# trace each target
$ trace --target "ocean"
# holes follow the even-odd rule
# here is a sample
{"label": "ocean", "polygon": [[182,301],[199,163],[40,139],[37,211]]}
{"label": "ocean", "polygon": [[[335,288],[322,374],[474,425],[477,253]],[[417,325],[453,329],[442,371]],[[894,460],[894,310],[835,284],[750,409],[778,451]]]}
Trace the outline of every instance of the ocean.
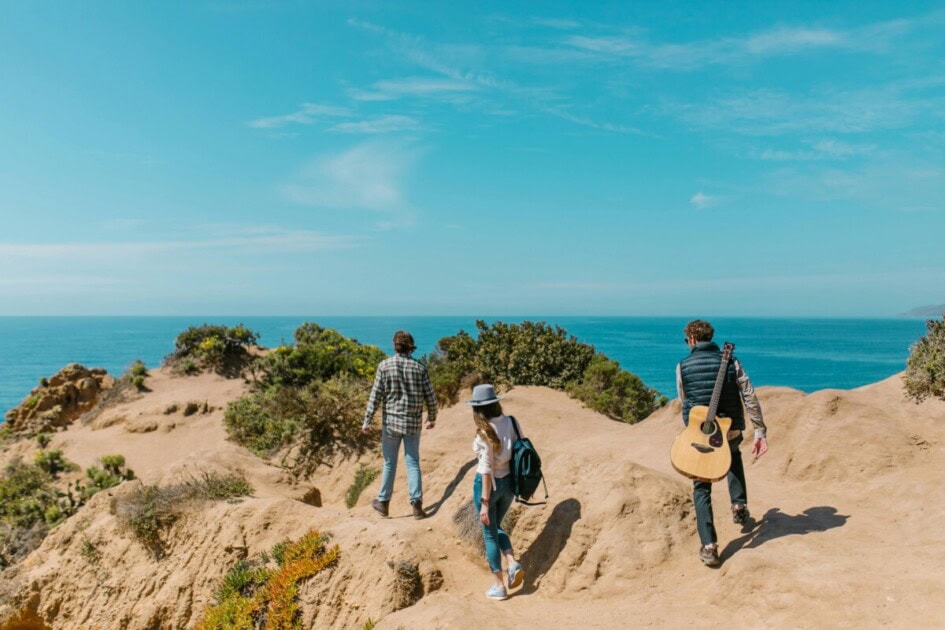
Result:
{"label": "ocean", "polygon": [[[433,350],[439,338],[464,330],[474,333],[476,317],[224,317],[0,317],[0,416],[21,401],[43,376],[49,376],[71,362],[106,368],[111,374],[122,374],[137,358],[155,368],[172,349],[176,335],[188,326],[206,323],[244,324],[260,333],[260,343],[271,347],[292,339],[295,328],[304,321],[315,321],[365,343],[375,344],[390,354],[391,335],[398,329],[410,330],[418,343],[418,355]],[[903,370],[910,346],[926,332],[924,319],[823,319],[713,318],[717,341],[733,341],[738,356],[756,385],[785,385],[809,392],[826,388],[852,388],[878,381]],[[586,343],[590,343],[667,396],[675,398],[674,365],[688,353],[682,331],[686,318],[618,317],[481,317],[487,321],[515,322],[530,319],[560,325]]]}

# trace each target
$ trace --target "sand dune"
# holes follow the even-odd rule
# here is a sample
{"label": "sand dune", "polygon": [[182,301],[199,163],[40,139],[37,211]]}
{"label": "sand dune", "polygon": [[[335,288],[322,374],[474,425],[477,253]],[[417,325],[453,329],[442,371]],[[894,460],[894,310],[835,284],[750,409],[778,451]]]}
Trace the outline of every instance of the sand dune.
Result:
{"label": "sand dune", "polygon": [[[617,423],[586,409],[560,392],[524,386],[509,392],[503,405],[516,415],[543,455],[551,497],[545,505],[520,508],[512,537],[527,571],[524,589],[505,603],[486,602],[487,570],[477,550],[459,540],[452,516],[471,500],[471,414],[463,405],[444,410],[436,428],[422,437],[425,499],[433,517],[420,523],[409,518],[405,475],[400,471],[389,521],[377,519],[368,504],[378,488],[376,480],[353,510],[344,509],[343,496],[360,461],[344,461],[295,486],[283,472],[225,440],[221,409],[244,390],[242,384],[213,376],[174,378],[156,370],[149,384],[153,391],[111,409],[96,422],[56,434],[53,444],[84,467],[105,453],[122,453],[144,482],[166,482],[198,468],[243,469],[257,490],[254,497],[237,504],[208,504],[174,526],[167,557],[157,561],[118,527],[109,509],[111,496],[131,491],[134,481],[95,497],[80,513],[55,530],[10,579],[22,602],[30,602],[53,627],[147,628],[192,626],[211,599],[216,583],[233,562],[314,528],[330,531],[343,552],[338,567],[304,585],[300,593],[305,623],[332,628],[359,627],[370,618],[382,628],[475,628],[487,614],[493,627],[731,626],[817,627],[944,626],[945,536],[941,527],[945,505],[945,402],[914,405],[903,400],[900,376],[853,391],[827,390],[808,395],[786,388],[760,388],[772,451],[748,466],[749,502],[757,523],[743,531],[729,521],[725,484],[716,484],[714,498],[724,564],[715,571],[700,564],[688,482],[671,470],[667,452],[680,425],[678,401],[636,426]],[[168,405],[205,400],[213,411],[191,415],[165,414]],[[401,561],[417,566],[416,584],[406,590],[394,567]],[[79,552],[86,537],[102,548],[102,561],[91,565]],[[21,445],[2,457],[28,453],[33,445]],[[321,508],[300,501],[318,494]],[[373,452],[360,460],[380,464]]]}

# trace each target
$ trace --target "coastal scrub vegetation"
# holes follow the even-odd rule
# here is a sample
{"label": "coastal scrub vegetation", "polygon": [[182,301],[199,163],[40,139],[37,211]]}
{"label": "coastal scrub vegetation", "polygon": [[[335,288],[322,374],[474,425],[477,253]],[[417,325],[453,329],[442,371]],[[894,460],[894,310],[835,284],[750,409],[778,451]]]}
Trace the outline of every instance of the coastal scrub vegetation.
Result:
{"label": "coastal scrub vegetation", "polygon": [[68,483],[65,490],[55,485],[55,475],[66,470],[74,470],[78,467],[64,458],[61,451],[41,451],[37,453],[35,463],[31,464],[18,460],[11,462],[0,475],[0,568],[11,565],[24,557],[41,543],[50,529],[72,515],[93,496],[100,491],[117,485],[123,481],[133,477],[133,473],[125,468],[123,455],[104,456],[100,461],[108,472],[106,476],[101,476],[102,471],[94,466],[85,471],[91,483],[87,485],[78,480]]}
{"label": "coastal scrub vegetation", "polygon": [[538,385],[564,390],[593,409],[615,419],[633,423],[643,419],[668,401],[655,390],[646,386],[639,377],[620,368],[618,363],[595,351],[593,346],[579,341],[560,326],[551,326],[543,322],[526,321],[519,324],[494,323],[490,325],[481,320],[476,323],[478,333],[476,338],[461,330],[457,335],[439,340],[436,351],[422,359],[426,365],[438,398],[442,404],[455,404],[459,399],[460,393],[478,382],[490,382],[501,386]]}
{"label": "coastal scrub vegetation", "polygon": [[375,467],[371,467],[361,464],[355,474],[354,479],[346,492],[345,503],[349,509],[355,506],[364,490],[374,481],[380,473],[379,469]]}
{"label": "coastal scrub vegetation", "polygon": [[207,609],[197,627],[201,630],[219,630],[237,628],[264,628],[268,630],[288,630],[300,627],[300,611],[297,601],[297,592],[301,583],[337,563],[341,553],[338,546],[327,547],[328,537],[313,529],[297,541],[283,541],[274,548],[271,554],[262,554],[252,559],[238,561],[224,577],[215,595],[215,603]]}
{"label": "coastal scrub vegetation", "polygon": [[296,330],[294,345],[283,345],[261,358],[256,366],[259,376],[252,392],[229,404],[223,419],[229,437],[262,457],[269,457],[281,452],[281,462],[294,476],[308,475],[320,465],[327,463],[338,454],[347,455],[360,452],[372,442],[360,432],[362,416],[377,364],[387,356],[377,347],[363,344],[313,323],[305,323]]}
{"label": "coastal scrub vegetation", "polygon": [[253,489],[241,471],[230,473],[206,472],[167,486],[141,485],[126,495],[116,497],[112,505],[112,510],[121,525],[158,558],[164,557],[165,542],[161,536],[190,508],[201,502],[213,500],[229,500],[251,495]]}
{"label": "coastal scrub vegetation", "polygon": [[921,338],[912,346],[906,365],[904,380],[907,395],[916,402],[921,402],[931,396],[945,401],[945,315],[942,320],[928,320],[927,325],[927,334]]}
{"label": "coastal scrub vegetation", "polygon": [[204,324],[188,328],[176,337],[174,351],[165,358],[165,364],[177,373],[191,375],[206,370],[231,378],[239,377],[255,358],[248,349],[258,343],[259,335],[242,324],[232,327],[221,325]]}

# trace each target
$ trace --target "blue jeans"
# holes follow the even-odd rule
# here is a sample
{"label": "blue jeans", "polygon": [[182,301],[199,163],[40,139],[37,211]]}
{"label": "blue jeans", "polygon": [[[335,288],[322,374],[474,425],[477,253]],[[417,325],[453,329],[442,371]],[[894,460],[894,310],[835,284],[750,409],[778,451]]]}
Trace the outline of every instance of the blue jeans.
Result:
{"label": "blue jeans", "polygon": [[[502,570],[501,559],[502,552],[512,551],[511,541],[507,533],[499,527],[514,500],[514,485],[512,475],[495,480],[496,486],[489,498],[489,525],[482,526],[486,555],[491,571],[495,573]],[[474,482],[474,502],[477,512],[481,510],[482,492],[482,475],[477,473]]]}
{"label": "blue jeans", "polygon": [[382,429],[382,451],[384,459],[381,486],[378,496],[378,500],[386,502],[391,498],[397,467],[398,454],[401,443],[403,442],[407,472],[410,501],[422,501],[422,484],[419,460],[420,433],[406,435],[390,432],[386,425]]}
{"label": "blue jeans", "polygon": [[[711,497],[712,489],[712,482],[694,481],[693,486],[694,490],[693,495],[697,524],[697,528],[702,546],[717,543],[717,534],[715,528]],[[744,468],[740,450],[743,437],[738,437],[730,443],[732,462],[727,478],[729,493],[732,504],[747,505],[747,492]]]}

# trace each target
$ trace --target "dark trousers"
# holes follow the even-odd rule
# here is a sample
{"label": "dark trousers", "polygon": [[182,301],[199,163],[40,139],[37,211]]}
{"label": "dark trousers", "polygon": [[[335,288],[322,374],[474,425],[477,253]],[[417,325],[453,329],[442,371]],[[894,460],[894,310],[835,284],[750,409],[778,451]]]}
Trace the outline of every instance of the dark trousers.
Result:
{"label": "dark trousers", "polygon": [[[712,482],[697,481],[693,482],[693,499],[695,508],[698,532],[702,545],[717,543],[717,534],[715,530],[711,496],[712,490]],[[732,504],[747,505],[747,490],[743,463],[739,447],[742,441],[742,436],[730,443],[732,458],[732,464],[727,479],[729,493]]]}

